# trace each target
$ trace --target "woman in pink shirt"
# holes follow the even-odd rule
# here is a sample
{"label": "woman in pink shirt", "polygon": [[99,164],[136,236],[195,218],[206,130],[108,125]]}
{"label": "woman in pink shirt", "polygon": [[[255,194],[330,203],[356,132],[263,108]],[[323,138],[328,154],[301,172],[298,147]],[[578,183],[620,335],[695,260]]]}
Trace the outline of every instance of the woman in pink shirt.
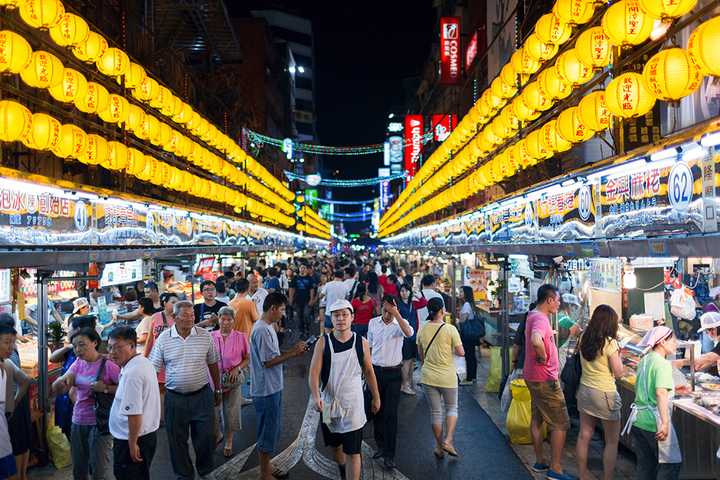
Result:
{"label": "woman in pink shirt", "polygon": [[[235,321],[235,312],[231,307],[225,306],[218,311],[220,329],[215,331],[211,332],[216,350],[220,357],[221,379],[221,387],[223,391],[222,408],[222,415],[224,430],[224,457],[231,457],[233,453],[233,433],[241,430],[241,408],[242,398],[241,387],[244,382],[244,375],[241,371],[249,364],[249,345],[247,336],[242,332],[233,329]],[[219,423],[220,415],[216,415],[217,420],[216,431],[220,431]]]}

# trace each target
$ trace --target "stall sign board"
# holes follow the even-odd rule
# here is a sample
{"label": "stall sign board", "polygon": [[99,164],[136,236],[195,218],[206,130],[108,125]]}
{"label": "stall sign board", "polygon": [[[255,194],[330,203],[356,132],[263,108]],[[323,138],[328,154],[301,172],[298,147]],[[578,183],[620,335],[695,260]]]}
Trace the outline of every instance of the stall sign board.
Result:
{"label": "stall sign board", "polygon": [[523,198],[518,198],[516,202],[490,210],[487,214],[486,229],[490,232],[493,241],[513,242],[530,240],[535,238],[537,233],[537,223],[533,203],[528,201]]}
{"label": "stall sign board", "polygon": [[100,287],[105,287],[113,285],[118,285],[135,282],[142,280],[142,270],[143,272],[142,258],[134,261],[111,263],[109,263],[104,266],[100,282]]}
{"label": "stall sign board", "polygon": [[215,257],[203,257],[198,260],[198,265],[195,272],[195,276],[203,276],[212,272],[214,268],[215,264]]}
{"label": "stall sign board", "polygon": [[538,233],[543,240],[568,240],[592,238],[595,221],[595,207],[593,202],[592,185],[579,185],[574,187],[550,191],[539,198],[535,201],[538,225]]}

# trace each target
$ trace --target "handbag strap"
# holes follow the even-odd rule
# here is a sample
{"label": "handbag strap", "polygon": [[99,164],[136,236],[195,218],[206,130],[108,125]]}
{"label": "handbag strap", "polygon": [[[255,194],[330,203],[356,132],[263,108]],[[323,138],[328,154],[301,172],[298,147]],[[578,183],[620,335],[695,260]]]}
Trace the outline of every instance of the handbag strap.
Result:
{"label": "handbag strap", "polygon": [[445,323],[442,323],[439,328],[438,328],[428,344],[428,346],[425,350],[425,356],[427,356],[427,352],[428,354],[430,348],[438,334],[442,328],[444,325],[445,327]]}
{"label": "handbag strap", "polygon": [[107,357],[103,357],[101,361],[101,364],[96,375],[95,380],[96,382],[100,380],[105,370],[105,366],[107,361]]}

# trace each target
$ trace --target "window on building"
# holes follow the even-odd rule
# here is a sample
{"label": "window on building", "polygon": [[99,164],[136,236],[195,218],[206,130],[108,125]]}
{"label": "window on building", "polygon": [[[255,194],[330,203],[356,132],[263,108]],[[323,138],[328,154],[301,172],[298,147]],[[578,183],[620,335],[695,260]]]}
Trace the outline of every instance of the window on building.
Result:
{"label": "window on building", "polygon": [[297,110],[310,111],[310,112],[314,111],[314,103],[306,100],[296,98],[295,101],[295,109]]}

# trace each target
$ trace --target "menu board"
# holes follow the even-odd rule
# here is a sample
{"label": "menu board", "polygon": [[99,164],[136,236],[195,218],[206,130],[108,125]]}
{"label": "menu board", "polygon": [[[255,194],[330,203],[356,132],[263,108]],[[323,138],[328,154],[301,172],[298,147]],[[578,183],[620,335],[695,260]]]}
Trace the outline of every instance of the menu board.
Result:
{"label": "menu board", "polygon": [[125,262],[111,263],[105,264],[100,281],[100,287],[130,283],[138,281],[143,279],[143,263],[142,259],[137,259],[139,260]]}

